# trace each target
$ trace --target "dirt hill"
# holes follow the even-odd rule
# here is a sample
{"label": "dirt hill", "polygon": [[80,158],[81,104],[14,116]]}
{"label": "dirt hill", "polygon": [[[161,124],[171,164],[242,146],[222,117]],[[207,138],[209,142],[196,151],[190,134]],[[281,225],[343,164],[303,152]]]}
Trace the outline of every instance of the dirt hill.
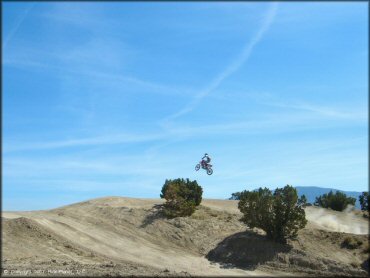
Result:
{"label": "dirt hill", "polygon": [[367,276],[368,262],[368,220],[353,212],[338,212],[312,207],[306,208],[306,216],[309,221],[305,229],[301,230],[297,240],[289,241],[288,245],[277,244],[265,239],[263,231],[248,229],[239,219],[241,215],[237,207],[237,201],[225,200],[203,200],[201,205],[191,217],[167,219],[162,215],[161,209],[162,199],[139,199],[116,197],[106,197],[87,201],[47,211],[15,212],[2,212],[3,238],[3,274],[42,275],[58,276],[73,275],[135,275],[158,276],[185,276],[202,275],[223,276],[238,275],[245,276],[298,275],[330,275]]}

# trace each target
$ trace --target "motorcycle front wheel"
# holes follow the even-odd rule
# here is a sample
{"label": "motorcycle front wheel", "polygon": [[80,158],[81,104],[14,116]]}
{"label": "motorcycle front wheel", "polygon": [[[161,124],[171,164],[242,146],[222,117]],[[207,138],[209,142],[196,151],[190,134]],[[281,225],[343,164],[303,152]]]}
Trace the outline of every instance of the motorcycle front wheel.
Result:
{"label": "motorcycle front wheel", "polygon": [[200,168],[200,164],[198,164],[195,166],[195,170],[198,171]]}
{"label": "motorcycle front wheel", "polygon": [[210,175],[212,175],[213,171],[212,168],[208,168],[207,170],[207,174]]}

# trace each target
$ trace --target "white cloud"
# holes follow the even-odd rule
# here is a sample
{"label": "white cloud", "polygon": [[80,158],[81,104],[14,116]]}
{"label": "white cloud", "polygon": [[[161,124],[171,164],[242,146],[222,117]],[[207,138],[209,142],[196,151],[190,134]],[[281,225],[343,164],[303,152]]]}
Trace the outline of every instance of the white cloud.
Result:
{"label": "white cloud", "polygon": [[14,143],[14,141],[11,143],[5,143],[4,150],[3,148],[4,153],[18,151],[51,149],[66,148],[68,147],[85,146],[112,145],[117,144],[124,144],[146,142],[159,140],[165,138],[165,134],[111,134],[113,135],[108,135],[75,139],[64,140],[58,141],[50,141],[30,143]]}
{"label": "white cloud", "polygon": [[27,7],[26,7],[22,13],[18,16],[13,26],[5,37],[3,43],[3,49],[7,48],[7,46],[17,32],[20,27],[27,17],[29,13],[36,4],[37,3],[32,3]]}
{"label": "white cloud", "polygon": [[222,82],[236,71],[247,61],[251,54],[254,48],[257,44],[263,37],[270,27],[273,21],[276,14],[278,5],[277,2],[273,2],[270,7],[263,19],[261,26],[257,32],[252,38],[244,47],[242,51],[238,57],[230,64],[214,79],[209,83],[205,89],[201,91],[195,96],[191,102],[187,104],[184,108],[174,114],[170,115],[162,121],[166,125],[170,121],[190,112],[198,105],[200,101],[213,91],[219,87]]}
{"label": "white cloud", "polygon": [[294,131],[314,130],[336,126],[353,126],[354,121],[360,124],[367,124],[367,117],[366,113],[356,112],[341,112],[330,108],[311,105],[296,105],[270,102],[266,104],[292,108],[299,111],[295,112],[289,111],[277,114],[271,113],[262,118],[252,118],[249,120],[243,120],[216,124],[200,125],[186,125],[186,124],[167,127],[165,131],[159,132],[137,134],[129,133],[120,133],[91,137],[54,141],[35,142],[31,143],[9,142],[5,141],[3,151],[5,153],[21,151],[27,151],[67,148],[75,147],[98,146],[137,144],[147,142],[158,142],[158,145],[151,145],[148,150],[151,152],[155,152],[173,142],[177,142],[202,136],[214,136],[221,135],[225,136],[235,134],[270,134]]}

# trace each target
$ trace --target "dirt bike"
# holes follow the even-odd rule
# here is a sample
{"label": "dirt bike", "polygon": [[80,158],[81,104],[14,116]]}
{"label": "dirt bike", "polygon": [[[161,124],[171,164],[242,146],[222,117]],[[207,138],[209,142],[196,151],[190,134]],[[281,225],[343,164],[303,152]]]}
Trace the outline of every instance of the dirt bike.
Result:
{"label": "dirt bike", "polygon": [[200,168],[201,167],[206,170],[208,175],[212,175],[213,172],[212,165],[207,163],[204,161],[200,161],[200,163],[195,166],[195,169],[197,172]]}

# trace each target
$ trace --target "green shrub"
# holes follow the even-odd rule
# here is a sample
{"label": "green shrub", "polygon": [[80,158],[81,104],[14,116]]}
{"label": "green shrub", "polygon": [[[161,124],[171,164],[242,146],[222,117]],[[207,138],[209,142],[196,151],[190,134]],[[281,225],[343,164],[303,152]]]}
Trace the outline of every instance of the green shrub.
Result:
{"label": "green shrub", "polygon": [[328,194],[324,194],[316,198],[315,204],[324,208],[329,208],[338,211],[342,211],[349,205],[353,205],[354,207],[356,199],[351,197],[346,197],[348,196],[344,193],[339,191],[336,191],[335,195],[331,190]]}
{"label": "green shrub", "polygon": [[180,216],[188,216],[192,215],[195,210],[195,207],[201,203],[203,190],[196,181],[191,181],[188,179],[185,180],[183,179],[167,180],[167,178],[164,185],[163,185],[160,197],[166,199],[166,203],[164,205],[164,212],[167,217],[172,218]]}
{"label": "green shrub", "polygon": [[369,201],[369,196],[368,192],[362,192],[362,193],[359,197],[359,201],[361,206],[361,210],[364,211],[368,211],[369,209],[368,205]]}
{"label": "green shrub", "polygon": [[349,236],[343,240],[342,245],[341,243],[342,248],[352,249],[356,249],[357,248],[363,244],[362,241],[359,240]]}
{"label": "green shrub", "polygon": [[296,203],[300,206],[305,207],[308,205],[306,196],[304,194],[298,199],[298,203]]}
{"label": "green shrub", "polygon": [[236,193],[232,193],[230,198],[228,199],[231,200],[240,200],[241,192],[234,192]]}
{"label": "green shrub", "polygon": [[267,236],[267,237],[279,242],[286,242],[286,238],[294,238],[297,236],[298,230],[304,228],[307,222],[304,209],[297,204],[298,198],[296,188],[288,185],[281,189],[277,188],[273,194],[268,188],[261,189],[260,187],[258,191],[243,191],[241,194],[238,206],[239,210],[244,214],[241,220],[251,228],[257,227],[265,231]]}

